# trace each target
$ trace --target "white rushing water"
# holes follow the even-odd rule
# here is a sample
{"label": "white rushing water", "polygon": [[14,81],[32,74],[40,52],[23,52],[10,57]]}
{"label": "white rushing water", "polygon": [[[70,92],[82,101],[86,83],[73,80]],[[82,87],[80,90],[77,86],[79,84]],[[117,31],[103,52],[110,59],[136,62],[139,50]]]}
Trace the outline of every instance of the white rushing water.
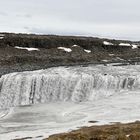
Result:
{"label": "white rushing water", "polygon": [[71,129],[75,129],[82,126],[94,125],[87,122],[92,121],[99,121],[95,124],[102,124],[121,121],[122,122],[126,122],[138,120],[140,119],[140,113],[139,109],[140,103],[140,66],[125,66],[121,67],[105,66],[93,66],[83,67],[77,66],[79,67],[64,67],[50,68],[46,70],[42,70],[30,72],[13,73],[5,75],[0,78],[0,139],[9,140],[14,138],[18,138],[31,136],[33,140],[41,139],[53,134],[66,131],[70,131]]}
{"label": "white rushing water", "polygon": [[25,105],[41,103],[46,103],[56,101],[71,101],[75,102],[92,101],[120,93],[120,92],[125,91],[140,90],[140,79],[139,66],[135,67],[116,67],[92,66],[90,67],[73,67],[67,68],[63,67],[55,68],[51,68],[46,70],[42,70],[31,72],[25,72],[8,74],[1,77],[0,82],[0,108],[11,107],[21,105]]}

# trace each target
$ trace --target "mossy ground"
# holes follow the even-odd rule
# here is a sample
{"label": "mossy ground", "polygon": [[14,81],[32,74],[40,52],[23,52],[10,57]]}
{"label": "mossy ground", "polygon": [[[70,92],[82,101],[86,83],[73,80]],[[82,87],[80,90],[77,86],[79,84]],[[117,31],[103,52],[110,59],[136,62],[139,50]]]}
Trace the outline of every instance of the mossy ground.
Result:
{"label": "mossy ground", "polygon": [[97,126],[87,127],[82,128],[79,130],[73,131],[69,133],[67,133],[59,134],[51,136],[47,139],[45,140],[140,140],[140,121],[139,123],[138,121],[134,123],[124,124],[119,123],[112,125]]}

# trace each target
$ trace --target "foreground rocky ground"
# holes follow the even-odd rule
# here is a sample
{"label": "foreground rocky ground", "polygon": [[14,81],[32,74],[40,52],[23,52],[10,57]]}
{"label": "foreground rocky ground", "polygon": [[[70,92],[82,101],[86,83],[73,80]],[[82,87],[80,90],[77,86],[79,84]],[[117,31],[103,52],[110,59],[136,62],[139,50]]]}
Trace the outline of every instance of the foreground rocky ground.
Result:
{"label": "foreground rocky ground", "polygon": [[45,140],[140,140],[140,122],[134,122],[136,123],[124,124],[116,123],[115,125],[111,125],[97,126],[81,128],[80,130],[73,131],[69,133],[60,134],[51,136],[47,139]]}

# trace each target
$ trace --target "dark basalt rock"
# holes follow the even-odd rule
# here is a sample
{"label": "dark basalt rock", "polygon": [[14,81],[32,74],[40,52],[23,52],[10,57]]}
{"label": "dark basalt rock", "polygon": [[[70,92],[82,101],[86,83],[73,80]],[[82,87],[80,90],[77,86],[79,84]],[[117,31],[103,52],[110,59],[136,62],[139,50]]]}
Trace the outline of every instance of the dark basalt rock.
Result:
{"label": "dark basalt rock", "polygon": [[[46,68],[60,66],[72,66],[79,65],[86,66],[90,64],[102,64],[107,65],[107,63],[115,62],[116,63],[121,62],[123,65],[128,64],[135,64],[136,62],[140,62],[140,48],[134,49],[133,50],[131,46],[121,46],[117,44],[122,43],[136,43],[138,44],[139,42],[124,41],[118,40],[112,40],[99,38],[89,37],[62,36],[52,35],[44,35],[24,34],[4,33],[0,33],[0,35],[3,34],[3,39],[0,39],[0,75],[6,74],[11,72],[15,72],[29,70],[45,69]],[[30,47],[39,48],[40,51],[32,51],[22,50],[14,48],[15,46],[26,47]],[[64,50],[60,50],[56,47],[64,47],[71,48],[73,52],[65,52]],[[103,41],[107,41],[112,43],[115,45],[105,45],[104,46]],[[84,51],[84,49],[89,50],[91,50],[91,54]],[[73,45],[77,45],[78,46],[73,46]],[[114,55],[109,55],[112,54]],[[106,60],[108,61],[103,61]]]}

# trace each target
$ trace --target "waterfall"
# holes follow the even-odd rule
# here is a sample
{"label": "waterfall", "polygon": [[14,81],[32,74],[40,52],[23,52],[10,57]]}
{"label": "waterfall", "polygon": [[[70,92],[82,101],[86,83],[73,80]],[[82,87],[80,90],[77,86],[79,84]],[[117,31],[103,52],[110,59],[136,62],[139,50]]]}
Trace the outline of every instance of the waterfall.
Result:
{"label": "waterfall", "polygon": [[[89,67],[74,67],[64,68],[66,67],[50,68],[45,70],[41,70],[29,72],[24,72],[14,73],[3,75],[0,79],[0,108],[5,108],[14,106],[25,105],[50,102],[59,101],[71,101],[75,102],[92,101],[114,95],[119,94],[123,91],[127,91],[140,90],[140,83],[139,72],[137,68],[132,75],[133,69],[129,70],[129,68],[125,69],[126,68],[109,67],[109,68],[102,66],[91,66]],[[126,75],[126,71],[130,71],[130,73]]]}

